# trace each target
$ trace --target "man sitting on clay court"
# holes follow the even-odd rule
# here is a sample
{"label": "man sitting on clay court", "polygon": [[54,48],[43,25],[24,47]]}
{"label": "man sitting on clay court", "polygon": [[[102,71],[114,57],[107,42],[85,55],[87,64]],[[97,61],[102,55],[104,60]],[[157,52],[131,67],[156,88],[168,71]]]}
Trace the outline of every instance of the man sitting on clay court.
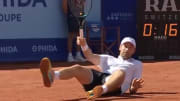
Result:
{"label": "man sitting on clay court", "polygon": [[74,77],[81,83],[87,93],[87,98],[90,99],[94,99],[101,96],[102,95],[107,93],[118,92],[121,94],[126,92],[129,88],[130,93],[136,93],[139,88],[142,88],[144,81],[141,77],[142,75],[142,62],[139,61],[132,58],[132,56],[135,52],[136,48],[136,43],[134,39],[130,37],[126,37],[122,40],[120,45],[119,48],[120,53],[118,58],[109,55],[101,54],[103,55],[93,54],[91,50],[88,46],[86,42],[85,38],[83,38],[77,37],[77,44],[80,45],[83,52],[88,61],[99,67],[100,71],[98,71],[94,69],[87,68],[80,65],[75,65],[70,67],[59,69],[61,70],[56,71],[51,69],[51,63],[49,59],[45,57],[41,60],[40,65],[40,69],[42,74],[44,85],[44,86],[49,87],[51,87],[53,82],[55,79],[60,80],[66,80],[70,79]]}

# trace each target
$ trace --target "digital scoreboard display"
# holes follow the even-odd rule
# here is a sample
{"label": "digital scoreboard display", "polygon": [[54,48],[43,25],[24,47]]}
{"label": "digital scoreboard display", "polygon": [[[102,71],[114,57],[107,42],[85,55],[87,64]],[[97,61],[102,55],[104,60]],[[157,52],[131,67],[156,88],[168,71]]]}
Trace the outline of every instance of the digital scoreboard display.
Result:
{"label": "digital scoreboard display", "polygon": [[139,59],[144,60],[168,60],[166,59],[175,60],[180,59],[180,0],[138,0],[137,3],[137,25],[138,29],[137,38],[137,54]]}

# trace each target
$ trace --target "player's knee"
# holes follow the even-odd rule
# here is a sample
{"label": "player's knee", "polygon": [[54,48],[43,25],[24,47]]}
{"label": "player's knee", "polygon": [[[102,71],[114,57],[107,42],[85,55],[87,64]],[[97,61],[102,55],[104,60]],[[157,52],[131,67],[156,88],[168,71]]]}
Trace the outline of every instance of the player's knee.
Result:
{"label": "player's knee", "polygon": [[77,64],[75,65],[73,65],[72,68],[77,71],[79,71],[83,69],[84,68],[80,66],[82,65]]}
{"label": "player's knee", "polygon": [[73,68],[80,67],[80,65],[78,64],[76,64],[71,67]]}

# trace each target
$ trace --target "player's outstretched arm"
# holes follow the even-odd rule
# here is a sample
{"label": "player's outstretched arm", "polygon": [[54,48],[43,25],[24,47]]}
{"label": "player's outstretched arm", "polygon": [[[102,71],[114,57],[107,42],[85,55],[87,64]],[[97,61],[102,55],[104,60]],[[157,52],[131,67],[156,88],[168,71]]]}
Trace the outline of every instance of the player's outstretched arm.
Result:
{"label": "player's outstretched arm", "polygon": [[92,53],[91,49],[88,47],[87,43],[85,38],[77,37],[77,44],[80,45],[84,55],[88,61],[89,61],[96,65],[99,65],[100,61],[100,56],[96,54]]}
{"label": "player's outstretched arm", "polygon": [[133,81],[132,81],[130,89],[129,88],[130,94],[135,94],[138,90],[139,89],[143,87],[144,81],[141,77],[140,79],[133,79]]}

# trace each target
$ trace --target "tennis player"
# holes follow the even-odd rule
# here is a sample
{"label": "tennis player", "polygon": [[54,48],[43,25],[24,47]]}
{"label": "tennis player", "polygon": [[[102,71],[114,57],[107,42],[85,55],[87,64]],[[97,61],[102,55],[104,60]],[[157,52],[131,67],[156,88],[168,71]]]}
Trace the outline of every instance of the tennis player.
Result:
{"label": "tennis player", "polygon": [[142,88],[144,81],[142,78],[142,62],[131,57],[135,53],[136,47],[136,43],[134,39],[130,37],[127,37],[123,38],[119,47],[120,54],[119,54],[118,58],[108,55],[102,54],[100,55],[92,53],[91,49],[87,46],[86,39],[81,37],[77,37],[77,44],[80,45],[83,52],[88,61],[92,63],[97,66],[100,70],[100,71],[93,69],[87,68],[80,65],[76,65],[58,70],[55,70],[57,71],[51,69],[51,63],[49,59],[45,57],[41,60],[40,64],[40,68],[42,75],[44,86],[49,87],[51,87],[55,79],[56,80],[67,80],[72,78],[76,78],[82,85],[87,93],[87,99],[94,99],[104,94],[116,92],[117,93],[122,94],[129,90],[130,93],[133,94],[137,92],[139,88]]}

